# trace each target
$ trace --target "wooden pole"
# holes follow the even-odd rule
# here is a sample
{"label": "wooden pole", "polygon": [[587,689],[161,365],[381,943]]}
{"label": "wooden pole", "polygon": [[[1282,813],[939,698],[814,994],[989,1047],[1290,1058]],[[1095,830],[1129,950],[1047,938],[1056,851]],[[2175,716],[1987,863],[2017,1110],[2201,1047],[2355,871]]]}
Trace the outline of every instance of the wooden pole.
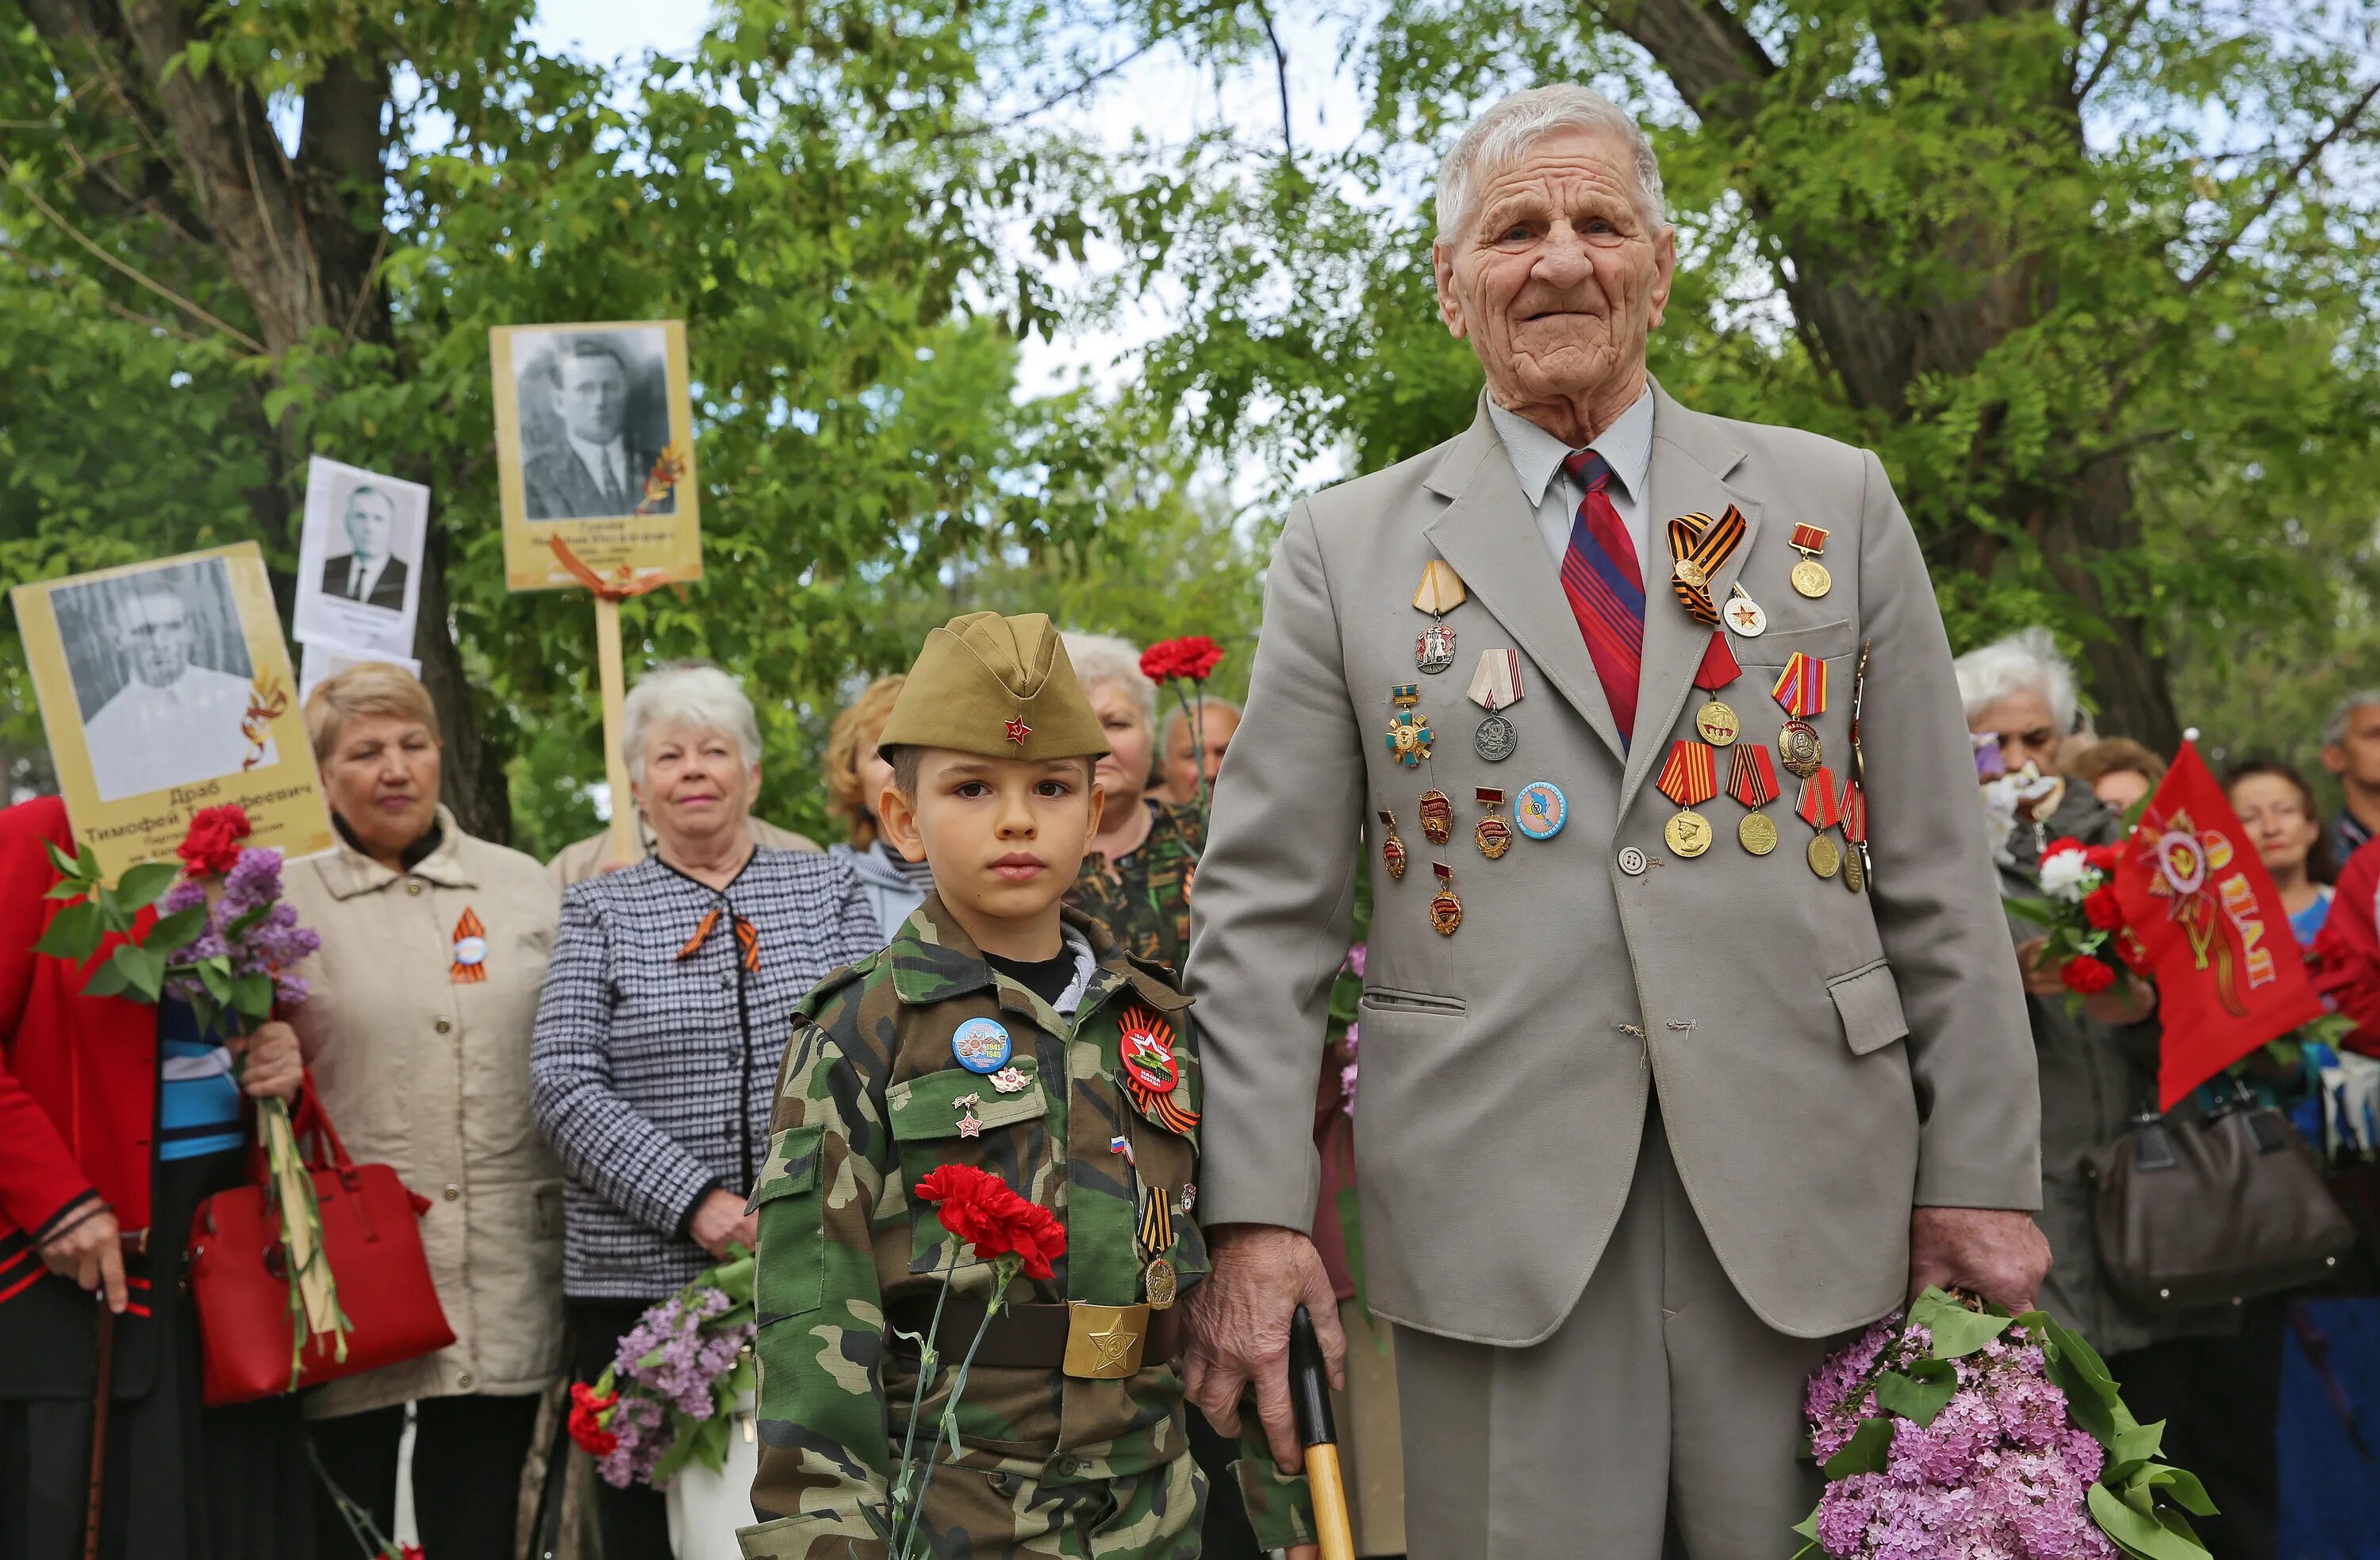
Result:
{"label": "wooden pole", "polygon": [[619,602],[600,594],[596,598],[596,627],[606,773],[612,799],[609,830],[611,860],[619,865],[635,864],[640,854],[636,822],[636,808],[622,747],[624,723],[625,682]]}

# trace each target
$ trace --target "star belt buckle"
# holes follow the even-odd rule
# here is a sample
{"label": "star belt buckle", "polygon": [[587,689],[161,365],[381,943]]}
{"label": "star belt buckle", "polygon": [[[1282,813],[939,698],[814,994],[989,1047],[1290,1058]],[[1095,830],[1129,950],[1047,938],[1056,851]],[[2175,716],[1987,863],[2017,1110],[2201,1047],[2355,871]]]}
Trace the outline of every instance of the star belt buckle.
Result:
{"label": "star belt buckle", "polygon": [[1129,1378],[1139,1371],[1151,1309],[1146,1302],[1119,1307],[1077,1300],[1069,1302],[1069,1328],[1062,1367],[1064,1375],[1084,1379],[1112,1380]]}

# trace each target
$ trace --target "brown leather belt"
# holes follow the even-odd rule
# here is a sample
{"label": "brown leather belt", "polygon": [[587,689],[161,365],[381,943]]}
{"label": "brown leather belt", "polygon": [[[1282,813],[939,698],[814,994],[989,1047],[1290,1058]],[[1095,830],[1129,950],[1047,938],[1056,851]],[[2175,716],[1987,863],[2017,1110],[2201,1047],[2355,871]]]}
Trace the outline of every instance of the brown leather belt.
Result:
{"label": "brown leather belt", "polygon": [[[1068,1375],[1090,1379],[1118,1379],[1137,1373],[1145,1359],[1171,1358],[1159,1343],[1148,1306],[1109,1307],[1087,1303],[1012,1303],[991,1319],[979,1346],[974,1344],[978,1328],[984,1328],[987,1303],[953,1297],[943,1304],[934,1346],[945,1368],[955,1365],[974,1345],[977,1366],[1062,1371]],[[886,1345],[889,1352],[908,1360],[918,1358],[918,1346],[894,1329],[922,1336],[933,1323],[935,1301],[930,1296],[904,1297],[887,1306]]]}

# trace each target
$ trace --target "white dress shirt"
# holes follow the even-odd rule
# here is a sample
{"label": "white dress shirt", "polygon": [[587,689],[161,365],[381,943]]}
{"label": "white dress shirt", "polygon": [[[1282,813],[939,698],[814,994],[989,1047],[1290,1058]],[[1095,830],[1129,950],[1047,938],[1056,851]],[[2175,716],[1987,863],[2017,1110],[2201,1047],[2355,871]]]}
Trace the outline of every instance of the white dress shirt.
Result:
{"label": "white dress shirt", "polygon": [[[1585,490],[1561,469],[1571,447],[1536,424],[1489,399],[1488,415],[1510,457],[1524,493],[1536,506],[1535,519],[1548,551],[1558,568],[1565,556],[1576,512],[1585,498]],[[1649,381],[1641,395],[1591,445],[1609,465],[1613,479],[1606,490],[1636,550],[1641,579],[1651,566],[1651,525],[1645,494],[1653,425],[1654,400]]]}
{"label": "white dress shirt", "polygon": [[351,554],[348,595],[350,600],[368,603],[388,562],[386,555],[371,560],[367,569],[361,567],[363,559]]}
{"label": "white dress shirt", "polygon": [[600,490],[609,496],[618,496],[628,493],[624,437],[616,437],[604,444],[594,444],[569,433],[569,442]]}
{"label": "white dress shirt", "polygon": [[[120,690],[86,723],[83,732],[100,799],[114,801],[238,773],[253,750],[240,727],[254,691],[246,678],[191,664],[174,684],[161,689],[136,679]],[[261,767],[278,762],[274,744],[269,737],[258,762]]]}

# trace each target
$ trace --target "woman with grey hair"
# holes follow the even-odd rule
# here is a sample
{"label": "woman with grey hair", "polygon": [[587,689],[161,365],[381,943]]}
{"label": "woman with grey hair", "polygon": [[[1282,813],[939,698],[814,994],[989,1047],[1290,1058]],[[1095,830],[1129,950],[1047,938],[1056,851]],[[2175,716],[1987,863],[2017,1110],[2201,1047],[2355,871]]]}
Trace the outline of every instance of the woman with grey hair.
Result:
{"label": "woman with grey hair", "polygon": [[1099,832],[1092,840],[1069,903],[1102,920],[1131,953],[1181,969],[1188,943],[1188,889],[1205,837],[1196,810],[1171,805],[1151,793],[1156,743],[1156,685],[1139,669],[1139,651],[1114,637],[1069,632],[1062,636],[1068,654],[1111,750],[1098,762],[1094,779],[1105,793]]}
{"label": "woman with grey hair", "polygon": [[[816,853],[771,850],[755,843],[748,815],[761,779],[760,739],[753,706],[735,679],[708,663],[677,663],[650,671],[627,697],[622,743],[635,798],[658,841],[648,859],[568,889],[538,1010],[531,1057],[531,1108],[566,1168],[564,1283],[575,1377],[592,1383],[642,1312],[757,1233],[745,1206],[766,1149],[773,1084],[795,1005],[823,975],[881,946],[869,904],[848,863]],[[605,1554],[667,1556],[671,1551],[663,1500],[649,1489],[597,1490]]]}

